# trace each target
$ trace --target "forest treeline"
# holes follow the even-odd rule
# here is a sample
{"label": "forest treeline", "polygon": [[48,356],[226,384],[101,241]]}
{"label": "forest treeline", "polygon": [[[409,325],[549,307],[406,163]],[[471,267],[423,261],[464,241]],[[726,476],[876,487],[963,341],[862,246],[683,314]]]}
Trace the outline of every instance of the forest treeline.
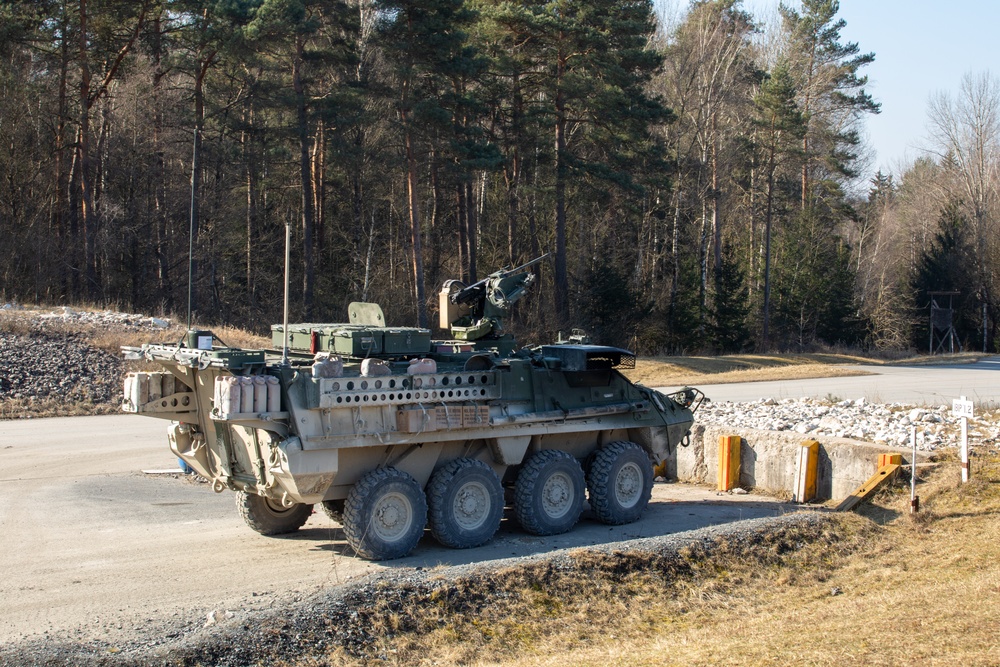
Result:
{"label": "forest treeline", "polygon": [[878,173],[867,187],[863,119],[880,105],[866,90],[865,68],[875,56],[843,38],[836,0],[808,0],[780,7],[778,19],[764,24],[734,0],[696,0],[669,20],[648,0],[3,0],[0,4],[0,289],[5,300],[108,304],[132,310],[184,314],[191,271],[195,317],[261,329],[281,319],[286,225],[291,229],[292,320],[343,321],[349,301],[379,301],[392,324],[436,326],[436,293],[445,279],[474,280],[549,252],[533,295],[518,305],[513,327],[525,342],[543,342],[557,331],[582,326],[598,341],[658,352],[800,349],[819,344],[891,349],[926,346],[928,291],[953,291],[959,342],[974,349],[995,347],[997,299],[993,284],[1000,261],[996,234],[1000,88],[990,75],[969,75],[956,96],[939,95],[930,105],[929,151],[898,175]]}

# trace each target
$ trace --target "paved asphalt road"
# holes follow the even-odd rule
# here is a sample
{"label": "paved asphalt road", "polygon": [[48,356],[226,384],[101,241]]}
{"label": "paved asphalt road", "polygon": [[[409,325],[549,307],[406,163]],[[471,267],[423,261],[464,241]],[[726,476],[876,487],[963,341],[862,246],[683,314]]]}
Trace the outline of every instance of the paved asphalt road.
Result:
{"label": "paved asphalt road", "polygon": [[766,398],[796,398],[800,397],[850,399],[864,398],[872,402],[885,403],[897,402],[925,406],[950,405],[952,400],[964,395],[978,406],[986,404],[1000,405],[1000,357],[990,357],[971,364],[917,366],[848,366],[853,370],[865,371],[870,375],[801,380],[724,384],[708,384],[700,387],[712,401],[746,402]]}
{"label": "paved asphalt road", "polygon": [[677,484],[656,484],[651,505],[640,521],[626,526],[603,526],[586,511],[579,525],[568,534],[544,538],[527,535],[508,516],[492,543],[472,550],[446,550],[427,535],[410,557],[377,565],[351,557],[341,529],[321,512],[314,513],[304,528],[291,536],[270,539],[252,532],[237,515],[233,492],[218,494],[184,476],[144,474],[142,470],[172,468],[178,465],[167,448],[165,421],[132,415],[0,421],[0,598],[0,644],[39,634],[67,634],[77,640],[127,633],[138,623],[170,626],[171,618],[205,619],[207,612],[264,608],[292,598],[304,598],[328,586],[384,568],[462,564],[635,538],[671,534],[739,520],[787,513],[791,508],[770,498],[749,495],[720,497],[703,489]]}

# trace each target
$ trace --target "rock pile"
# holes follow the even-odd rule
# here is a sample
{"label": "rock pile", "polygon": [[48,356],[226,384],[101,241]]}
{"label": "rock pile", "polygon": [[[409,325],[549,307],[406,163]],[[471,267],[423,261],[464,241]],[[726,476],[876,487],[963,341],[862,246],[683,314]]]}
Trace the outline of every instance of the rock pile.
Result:
{"label": "rock pile", "polygon": [[94,403],[115,403],[120,401],[121,383],[123,368],[122,360],[108,352],[96,349],[72,336],[21,335],[0,332],[0,399],[22,399],[26,400],[55,399],[66,402],[88,401]]}
{"label": "rock pile", "polygon": [[89,311],[77,310],[67,307],[63,307],[49,313],[37,314],[35,319],[38,324],[43,327],[50,322],[56,322],[103,327],[113,327],[130,331],[145,330],[152,331],[164,329],[170,326],[170,320],[136,314],[123,313],[109,310],[101,311]]}
{"label": "rock pile", "polygon": [[[703,404],[695,417],[699,422],[722,425],[736,429],[741,427],[761,430],[792,431],[813,437],[843,437],[896,446],[909,446],[911,429],[916,428],[917,449],[928,451],[955,446],[959,441],[960,419],[952,416],[950,406],[943,405],[933,408],[921,408],[898,403],[874,404],[861,399],[832,402],[807,398],[778,400],[770,398],[748,403],[712,402]],[[969,440],[996,446],[1000,441],[1000,411],[993,413],[985,411],[969,421]]]}
{"label": "rock pile", "polygon": [[130,332],[159,330],[171,326],[168,320],[112,311],[86,311],[63,307],[50,312],[22,308],[14,304],[3,304],[0,310],[0,375],[0,400],[11,399],[28,402],[48,399],[66,403],[87,403],[113,405],[120,401],[123,362],[119,356],[88,344],[82,334],[73,332],[91,329],[125,330]]}

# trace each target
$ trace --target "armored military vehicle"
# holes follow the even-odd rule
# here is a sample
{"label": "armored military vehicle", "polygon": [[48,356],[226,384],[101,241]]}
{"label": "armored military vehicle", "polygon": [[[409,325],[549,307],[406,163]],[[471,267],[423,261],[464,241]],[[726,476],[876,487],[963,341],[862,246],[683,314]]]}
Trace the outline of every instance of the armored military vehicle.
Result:
{"label": "armored military vehicle", "polygon": [[497,272],[470,286],[450,280],[439,293],[441,325],[449,338],[433,341],[428,329],[387,326],[381,308],[369,303],[350,304],[348,323],[286,324],[272,326],[274,351],[230,348],[208,331],[190,331],[179,343],[124,348],[126,357],[156,363],[160,371],[130,373],[126,378],[123,411],[169,420],[167,435],[171,451],[213,485],[214,491],[235,490],[240,513],[251,528],[264,535],[286,534],[303,526],[317,503],[342,524],[347,540],[359,556],[379,560],[409,555],[427,528],[441,544],[455,548],[475,547],[491,540],[509,504],[524,531],[541,536],[568,532],[578,521],[586,498],[599,521],[619,525],[637,520],[650,500],[654,463],[663,460],[687,435],[702,394],[690,387],[670,396],[628,381],[619,369],[634,367],[635,355],[624,349],[589,344],[580,337],[522,350],[502,325],[512,306],[534,283],[530,264]]}

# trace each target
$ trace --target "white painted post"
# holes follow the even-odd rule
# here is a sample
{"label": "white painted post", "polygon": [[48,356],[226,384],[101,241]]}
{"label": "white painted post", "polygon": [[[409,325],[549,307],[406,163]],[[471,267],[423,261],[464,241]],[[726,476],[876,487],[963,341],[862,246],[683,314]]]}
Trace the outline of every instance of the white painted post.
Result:
{"label": "white painted post", "polygon": [[969,481],[969,461],[968,438],[968,418],[963,416],[961,420],[961,469],[962,482],[965,483]]}
{"label": "white painted post", "polygon": [[911,432],[910,436],[911,444],[911,500],[910,505],[911,509],[911,513],[916,513],[919,509],[919,500],[916,495],[915,490],[916,452],[916,427],[911,425]]}
{"label": "white painted post", "polygon": [[968,419],[974,416],[974,409],[972,401],[968,401],[965,396],[961,396],[959,400],[953,400],[953,407],[952,414],[961,418],[961,454],[962,482],[965,483],[969,481],[969,461],[968,438]]}

